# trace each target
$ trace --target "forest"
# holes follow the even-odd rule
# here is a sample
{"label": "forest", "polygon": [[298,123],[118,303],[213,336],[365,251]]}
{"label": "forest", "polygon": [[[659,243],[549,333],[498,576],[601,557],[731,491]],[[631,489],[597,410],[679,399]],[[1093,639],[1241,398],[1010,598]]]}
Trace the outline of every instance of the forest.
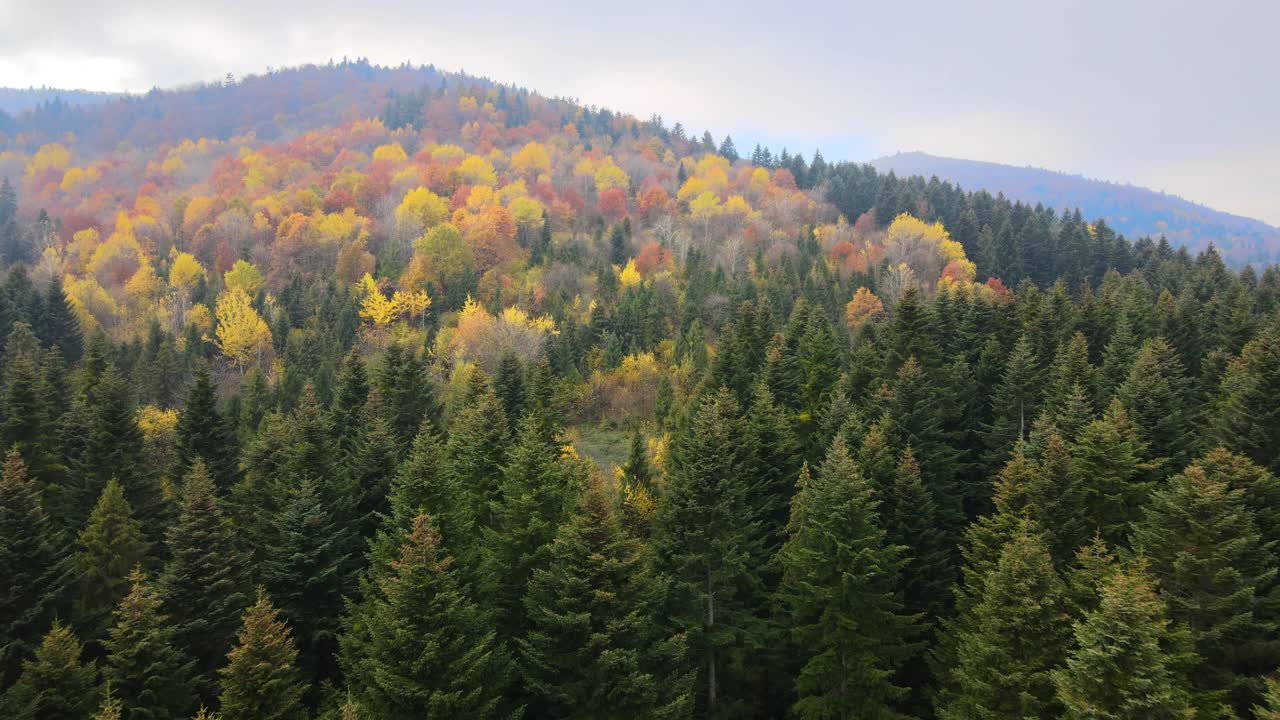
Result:
{"label": "forest", "polygon": [[1280,719],[1280,267],[1231,269],[1212,246],[1195,255],[1161,237],[1124,238],[1099,220],[801,152],[757,147],[464,74],[345,60],[77,106],[53,100],[0,121],[0,715],[20,719],[782,718],[1069,719]]}

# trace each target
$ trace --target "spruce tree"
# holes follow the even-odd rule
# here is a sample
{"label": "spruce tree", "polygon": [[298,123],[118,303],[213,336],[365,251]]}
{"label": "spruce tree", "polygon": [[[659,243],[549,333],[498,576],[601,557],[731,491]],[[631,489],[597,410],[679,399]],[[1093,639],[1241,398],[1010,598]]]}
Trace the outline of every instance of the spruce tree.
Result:
{"label": "spruce tree", "polygon": [[1167,486],[1154,492],[1141,520],[1133,529],[1133,545],[1151,559],[1151,569],[1169,605],[1170,619],[1188,626],[1200,660],[1192,674],[1196,706],[1202,715],[1212,716],[1223,701],[1231,704],[1241,713],[1256,701],[1262,691],[1255,677],[1280,663],[1273,639],[1277,631],[1275,608],[1276,567],[1274,555],[1264,543],[1241,491],[1232,489],[1220,478],[1210,477],[1202,467],[1192,466],[1170,480]]}
{"label": "spruce tree", "polygon": [[435,719],[494,716],[510,674],[509,659],[502,654],[481,610],[460,591],[450,557],[440,555],[440,538],[425,514],[417,515],[395,562],[390,565],[386,576],[364,582],[362,600],[352,608],[351,624],[341,641],[342,663],[348,683],[363,712],[386,720]]}
{"label": "spruce tree", "polygon": [[36,485],[30,477],[18,451],[12,448],[8,453],[0,478],[0,577],[5,579],[0,585],[0,686],[6,686],[17,676],[21,660],[28,655],[40,640],[41,634],[62,605],[72,571],[66,547],[59,532],[53,527],[44,511]]}
{"label": "spruce tree", "polygon": [[598,479],[589,483],[576,514],[560,528],[549,549],[547,566],[534,570],[524,602],[528,627],[519,642],[519,670],[530,699],[529,716],[576,718],[687,718],[691,708],[692,676],[668,669],[683,667],[683,642],[678,638],[657,638],[650,617],[653,578],[641,566],[641,556],[636,543],[625,535]]}
{"label": "spruce tree", "polygon": [[669,632],[686,634],[698,680],[698,706],[708,718],[734,715],[736,704],[745,698],[748,659],[761,641],[761,607],[760,569],[756,564],[761,540],[758,519],[752,516],[749,501],[752,484],[749,449],[741,442],[747,431],[729,390],[724,388],[704,398],[672,442],[671,471],[658,510],[653,537],[654,570],[667,580],[666,598],[658,617]]}
{"label": "spruce tree", "polygon": [[795,490],[795,483],[802,457],[800,445],[792,429],[789,416],[776,403],[767,385],[758,382],[746,420],[748,436],[746,440],[754,451],[751,460],[755,481],[748,498],[753,514],[762,521],[765,544],[761,551],[771,557],[783,544],[791,497]]}
{"label": "spruce tree", "polygon": [[1004,462],[1017,443],[1025,440],[1038,413],[1039,399],[1042,393],[1038,368],[1038,362],[1030,339],[1025,334],[1016,343],[1007,360],[1002,378],[991,397],[992,422],[986,433],[987,457],[989,463],[998,466]]}
{"label": "spruce tree", "polygon": [[23,661],[21,675],[0,700],[0,707],[6,717],[16,720],[80,720],[88,716],[97,705],[96,683],[98,672],[95,662],[81,663],[83,646],[68,626],[55,620],[52,628],[44,637],[32,659]]}
{"label": "spruce tree", "polygon": [[242,612],[249,603],[248,586],[244,564],[236,548],[231,524],[223,515],[213,483],[202,461],[197,460],[184,481],[181,513],[166,535],[169,559],[159,580],[159,592],[167,610],[177,625],[176,643],[196,659],[199,673],[206,677],[221,664],[238,626]]}
{"label": "spruce tree", "polygon": [[1186,679],[1180,676],[1178,662],[1169,649],[1171,631],[1164,603],[1156,593],[1153,581],[1140,563],[1108,577],[1100,589],[1100,605],[1074,625],[1075,645],[1066,659],[1065,666],[1052,673],[1058,697],[1066,709],[1065,717],[1080,720],[1099,718],[1149,718],[1153,720],[1180,720],[1191,716]]}
{"label": "spruce tree", "polygon": [[1057,716],[1059,710],[1050,673],[1065,653],[1070,632],[1063,587],[1044,542],[1029,521],[1023,521],[983,580],[977,602],[953,624],[955,656],[936,710],[940,720],[968,720],[972,718],[1021,718]]}
{"label": "spruce tree", "polygon": [[246,611],[236,646],[229,651],[226,665],[219,670],[221,717],[225,720],[285,720],[307,717],[301,700],[306,691],[306,684],[296,666],[298,654],[288,625],[278,617],[279,612],[260,588],[257,601]]}
{"label": "spruce tree", "polygon": [[237,479],[238,448],[230,425],[222,416],[217,407],[216,391],[207,368],[202,366],[197,371],[180,414],[177,428],[178,474],[185,475],[197,459],[203,460],[220,493],[228,492]]}
{"label": "spruce tree", "polygon": [[80,588],[77,612],[82,619],[82,626],[91,631],[90,638],[99,637],[105,628],[106,619],[129,590],[130,582],[129,577],[135,567],[147,560],[149,545],[143,535],[140,523],[136,521],[119,483],[112,479],[107,484],[85,527],[79,534],[75,556]]}
{"label": "spruce tree", "polygon": [[787,612],[794,644],[804,658],[795,686],[799,697],[792,711],[800,718],[858,717],[873,718],[899,718],[896,708],[908,691],[893,684],[894,672],[914,650],[910,643],[919,617],[906,614],[898,587],[906,547],[890,545],[877,513],[879,502],[847,451],[843,438],[836,437],[822,466],[806,486],[799,488],[793,503],[787,541],[781,552],[782,584],[779,593]]}
{"label": "spruce tree", "polygon": [[446,547],[458,512],[442,469],[443,444],[430,421],[424,420],[410,455],[401,466],[391,485],[388,511],[380,520],[380,525],[370,548],[369,559],[370,573],[383,572],[396,557],[413,520],[419,513],[434,512],[440,519],[437,525]]}
{"label": "spruce tree", "polygon": [[518,357],[512,352],[505,352],[501,358],[493,381],[494,389],[503,406],[506,417],[513,433],[517,430],[520,421],[524,414],[528,401],[524,377],[524,369]]}
{"label": "spruce tree", "polygon": [[489,509],[498,497],[500,480],[509,442],[505,415],[500,402],[480,375],[472,383],[473,392],[466,405],[452,421],[443,459],[443,470],[452,500],[454,512],[452,536],[444,536],[450,553],[466,566],[470,565],[474,543],[479,539],[479,527],[492,527],[495,521]]}
{"label": "spruce tree", "polygon": [[54,420],[43,376],[42,358],[38,343],[27,324],[16,322],[5,343],[3,383],[3,391],[0,402],[0,447],[17,447],[32,474],[45,481],[60,479],[58,469],[54,467]]}
{"label": "spruce tree", "polygon": [[929,623],[942,616],[950,604],[950,590],[953,580],[952,553],[938,525],[936,503],[923,485],[919,465],[909,445],[899,459],[892,484],[884,493],[886,499],[881,510],[888,544],[908,548],[903,556],[902,583],[904,607],[909,614],[921,614]]}
{"label": "spruce tree", "polygon": [[355,536],[363,541],[371,537],[377,526],[379,516],[386,511],[390,484],[399,466],[400,448],[395,428],[384,416],[376,411],[376,403],[371,403],[362,422],[353,451],[345,459],[343,470],[344,477],[337,497],[331,497],[330,502],[336,502],[335,513],[348,523]]}
{"label": "spruce tree", "polygon": [[138,568],[129,577],[132,588],[115,610],[115,622],[103,644],[106,651],[103,673],[104,684],[110,687],[122,706],[122,717],[132,720],[175,720],[187,717],[194,704],[194,661],[175,645],[175,627],[161,609],[162,602],[158,594]]}

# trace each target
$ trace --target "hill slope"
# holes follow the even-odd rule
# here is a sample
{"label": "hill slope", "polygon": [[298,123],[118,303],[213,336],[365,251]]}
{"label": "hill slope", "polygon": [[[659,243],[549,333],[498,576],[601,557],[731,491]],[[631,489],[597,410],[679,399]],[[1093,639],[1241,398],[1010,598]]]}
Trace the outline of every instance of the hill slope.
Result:
{"label": "hill slope", "polygon": [[874,160],[871,164],[880,172],[892,171],[899,176],[918,175],[952,181],[970,190],[983,189],[1031,204],[1040,203],[1060,210],[1079,207],[1086,217],[1103,217],[1113,228],[1131,238],[1164,235],[1175,245],[1185,245],[1195,252],[1213,242],[1231,263],[1271,262],[1280,257],[1280,230],[1260,221],[1223,212],[1170,195],[1131,185],[1106,182],[1042,169],[935,156],[920,152],[907,152]]}

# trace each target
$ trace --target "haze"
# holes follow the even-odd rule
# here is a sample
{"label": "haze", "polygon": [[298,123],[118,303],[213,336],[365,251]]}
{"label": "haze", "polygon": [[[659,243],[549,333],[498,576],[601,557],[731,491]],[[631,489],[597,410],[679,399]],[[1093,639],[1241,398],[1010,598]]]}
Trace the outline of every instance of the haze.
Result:
{"label": "haze", "polygon": [[1272,47],[1280,4],[1261,0],[1207,4],[1186,2],[966,3],[739,3],[691,7],[683,3],[513,3],[500,0],[483,5],[370,1],[359,6],[331,1],[198,3],[121,0],[110,7],[81,0],[0,0],[0,86],[47,86],[119,91],[142,91],[295,64],[361,56],[385,65],[407,61],[466,71],[646,117],[656,112],[697,132],[730,133],[746,153],[757,141],[779,149],[822,150],[827,159],[865,160],[903,150],[1042,167],[1142,185],[1280,226],[1279,58]]}

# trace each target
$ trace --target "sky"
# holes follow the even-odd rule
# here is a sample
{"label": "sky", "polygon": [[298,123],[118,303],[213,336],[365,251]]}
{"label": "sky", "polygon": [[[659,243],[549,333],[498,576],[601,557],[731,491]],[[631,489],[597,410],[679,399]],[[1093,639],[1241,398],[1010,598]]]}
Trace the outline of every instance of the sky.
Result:
{"label": "sky", "polygon": [[427,63],[647,117],[655,113],[697,132],[732,133],[741,152],[763,142],[775,151],[821,149],[826,160],[866,160],[903,150],[1045,168],[1140,185],[1280,226],[1280,3],[1275,0],[1076,0],[1052,3],[1021,0],[830,2],[589,2],[488,0],[481,4],[419,0],[254,0],[112,0],[0,0],[0,87],[52,86],[115,91],[142,91],[303,63],[362,56],[381,64]]}

